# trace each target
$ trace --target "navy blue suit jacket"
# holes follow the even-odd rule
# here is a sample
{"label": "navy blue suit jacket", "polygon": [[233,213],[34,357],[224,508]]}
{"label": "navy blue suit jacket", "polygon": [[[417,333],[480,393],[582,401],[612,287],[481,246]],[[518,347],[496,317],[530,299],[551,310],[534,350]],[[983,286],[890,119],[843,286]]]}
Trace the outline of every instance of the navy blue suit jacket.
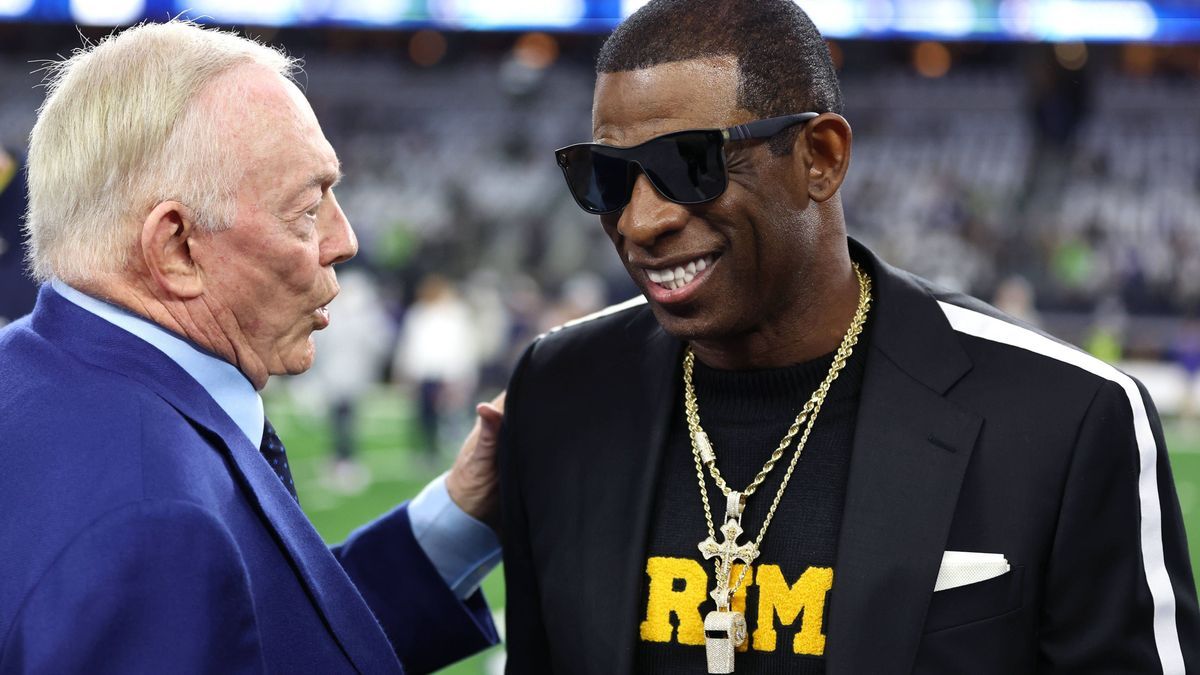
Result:
{"label": "navy blue suit jacket", "polygon": [[0,673],[344,673],[393,673],[430,671],[496,642],[496,633],[480,593],[463,604],[453,595],[415,541],[404,505],[353,534],[343,545],[329,550],[253,445],[196,381],[155,347],[76,306],[44,286],[34,312],[0,332]]}

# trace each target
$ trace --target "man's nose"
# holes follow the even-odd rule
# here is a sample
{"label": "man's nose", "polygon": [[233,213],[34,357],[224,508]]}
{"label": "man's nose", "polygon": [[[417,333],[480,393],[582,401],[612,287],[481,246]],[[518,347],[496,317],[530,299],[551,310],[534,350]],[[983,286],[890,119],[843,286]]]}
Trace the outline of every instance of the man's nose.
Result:
{"label": "man's nose", "polygon": [[672,202],[661,195],[653,186],[644,174],[639,174],[633,186],[630,201],[621,214],[618,224],[618,232],[634,244],[643,247],[650,247],[661,236],[680,230],[687,224],[691,214],[685,206]]}
{"label": "man's nose", "polygon": [[358,242],[351,226],[335,197],[331,191],[328,197],[331,211],[323,229],[321,247],[321,265],[332,265],[348,261],[355,256],[358,250]]}

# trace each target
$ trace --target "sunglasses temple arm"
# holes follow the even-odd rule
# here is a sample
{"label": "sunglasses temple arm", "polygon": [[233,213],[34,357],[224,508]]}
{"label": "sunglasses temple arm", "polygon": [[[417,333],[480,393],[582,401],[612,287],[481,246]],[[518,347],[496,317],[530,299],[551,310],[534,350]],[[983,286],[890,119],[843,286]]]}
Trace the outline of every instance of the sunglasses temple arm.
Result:
{"label": "sunglasses temple arm", "polygon": [[759,120],[745,124],[728,128],[723,131],[724,138],[729,141],[735,141],[766,138],[772,137],[788,127],[800,123],[805,122],[820,115],[814,112],[807,112]]}

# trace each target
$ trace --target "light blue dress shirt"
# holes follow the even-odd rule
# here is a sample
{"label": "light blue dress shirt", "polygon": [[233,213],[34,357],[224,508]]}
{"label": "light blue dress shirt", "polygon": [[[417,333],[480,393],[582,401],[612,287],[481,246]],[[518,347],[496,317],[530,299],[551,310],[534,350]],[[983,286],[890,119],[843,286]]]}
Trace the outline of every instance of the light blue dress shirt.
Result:
{"label": "light blue dress shirt", "polygon": [[[142,339],[163,352],[199,383],[256,447],[261,445],[265,419],[262,399],[248,379],[233,365],[202,350],[191,343],[150,321],[116,306],[87,295],[58,280],[54,280],[51,287],[68,301]],[[498,538],[490,528],[462,511],[449,496],[443,474],[429,484],[411,502],[408,509],[414,535],[419,545],[458,598],[465,599],[475,592],[484,578],[500,561],[501,553]]]}

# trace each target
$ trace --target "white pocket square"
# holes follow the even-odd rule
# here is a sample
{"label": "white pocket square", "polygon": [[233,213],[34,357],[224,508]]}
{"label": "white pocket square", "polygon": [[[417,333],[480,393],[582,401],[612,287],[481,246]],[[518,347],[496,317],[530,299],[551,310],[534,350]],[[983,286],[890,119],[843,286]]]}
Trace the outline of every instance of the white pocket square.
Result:
{"label": "white pocket square", "polygon": [[935,584],[935,592],[985,581],[1010,572],[1010,566],[1004,555],[996,553],[985,553],[961,551],[945,551]]}

